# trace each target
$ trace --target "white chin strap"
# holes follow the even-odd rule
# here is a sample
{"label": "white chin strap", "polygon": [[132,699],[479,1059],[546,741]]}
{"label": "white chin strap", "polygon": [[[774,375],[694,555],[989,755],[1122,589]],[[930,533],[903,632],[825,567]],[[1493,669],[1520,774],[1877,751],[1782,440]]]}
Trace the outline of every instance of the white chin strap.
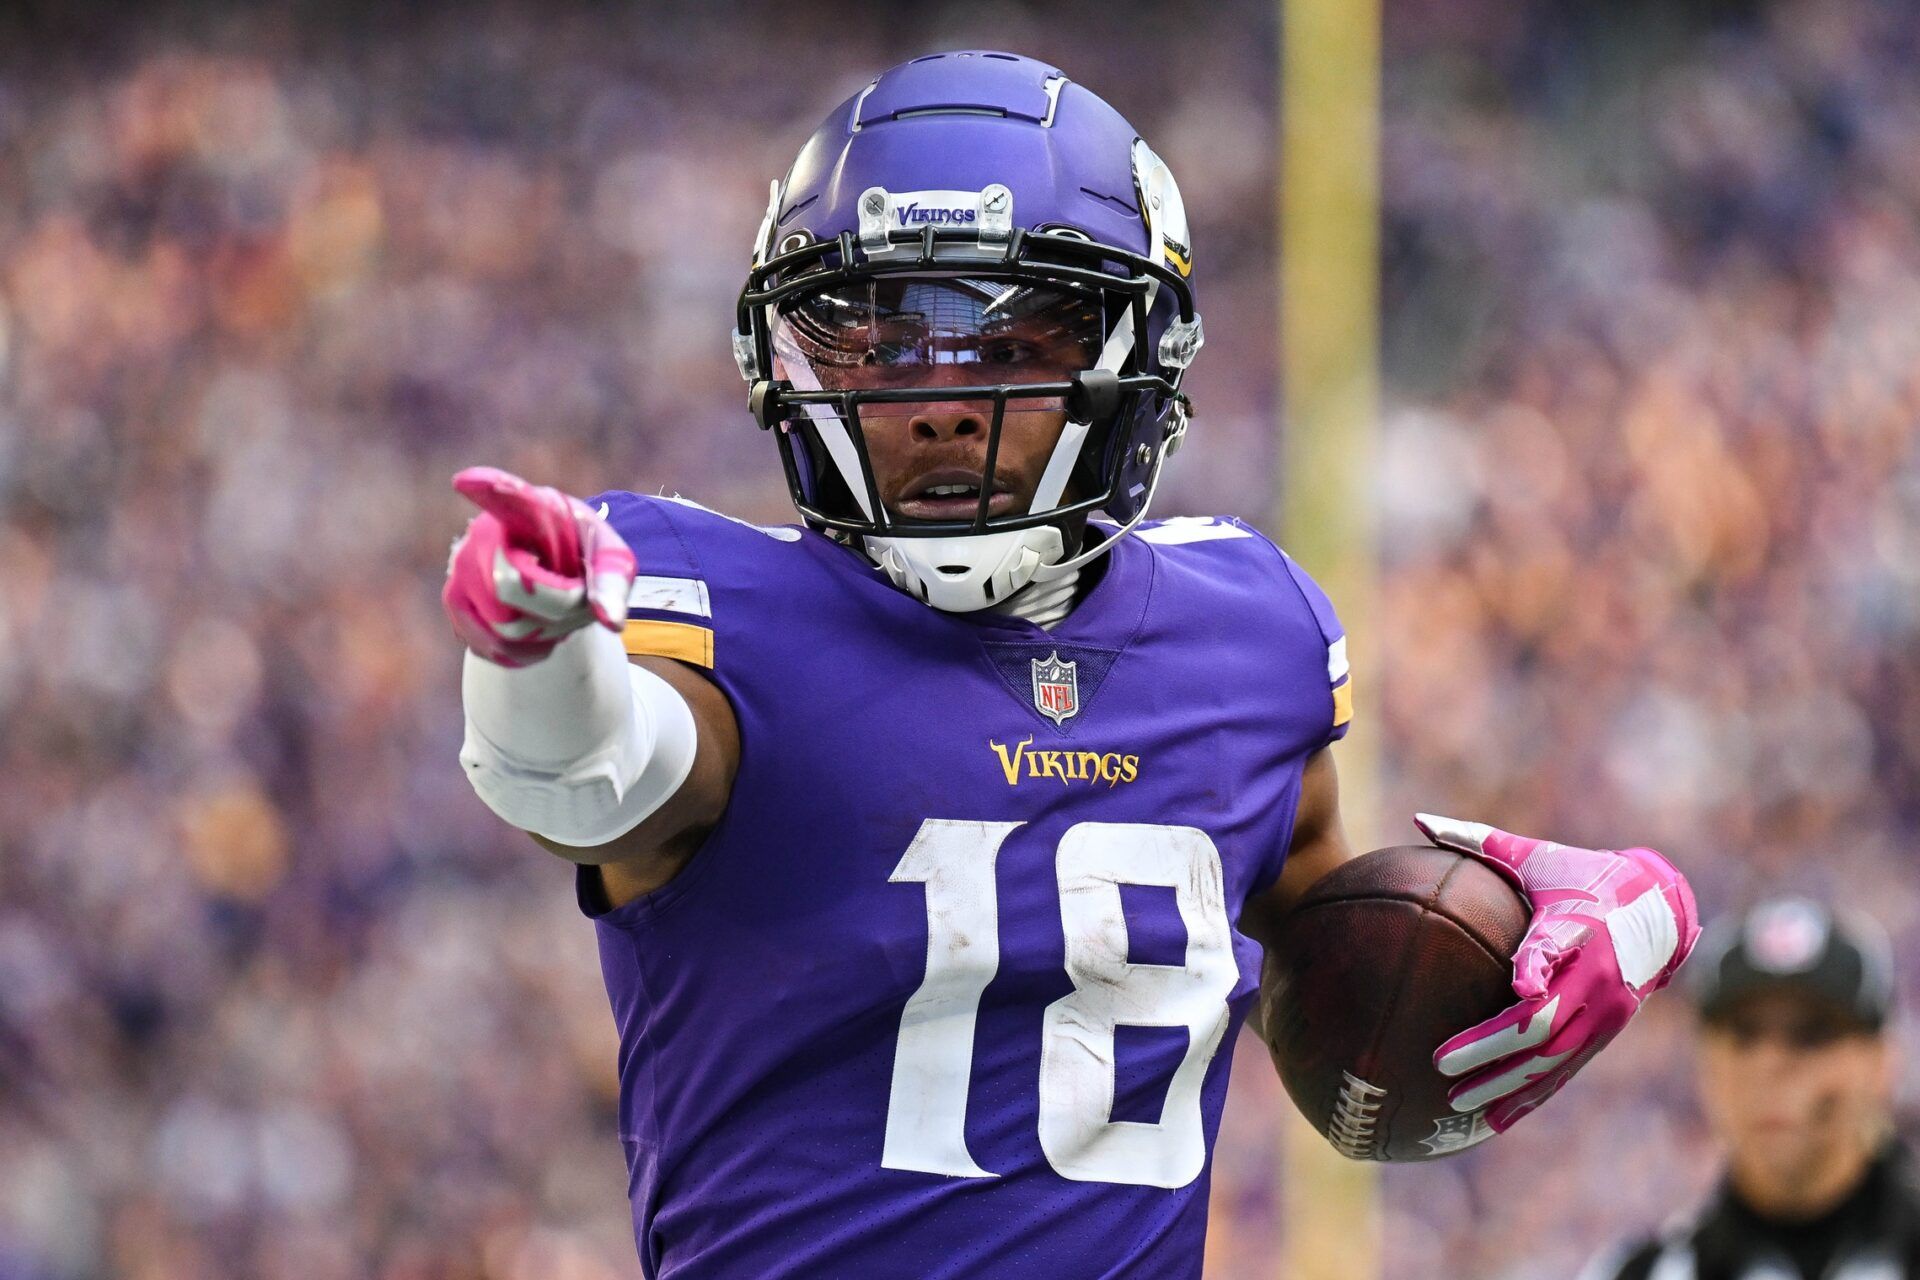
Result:
{"label": "white chin strap", "polygon": [[[868,536],[864,540],[867,552],[896,585],[944,612],[975,612],[1005,602],[1046,568],[1063,560],[1067,550],[1060,530],[1050,525],[1031,529],[941,538],[893,538]],[[1091,424],[1068,420],[1036,488],[1032,505],[1035,510],[1057,507]]]}
{"label": "white chin strap", "polygon": [[942,538],[864,538],[865,550],[896,586],[942,612],[976,612],[1001,603],[1035,579],[1042,567],[1059,562],[1065,555],[1064,539],[1056,527],[1042,526],[1023,530]]}

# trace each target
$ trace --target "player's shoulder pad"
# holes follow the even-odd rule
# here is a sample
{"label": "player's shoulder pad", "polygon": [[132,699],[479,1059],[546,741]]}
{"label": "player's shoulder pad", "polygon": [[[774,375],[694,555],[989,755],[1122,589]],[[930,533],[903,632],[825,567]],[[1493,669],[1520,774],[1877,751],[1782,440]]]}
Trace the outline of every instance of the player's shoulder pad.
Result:
{"label": "player's shoulder pad", "polygon": [[628,654],[671,658],[713,669],[716,602],[731,587],[750,587],[779,573],[778,567],[768,563],[768,553],[806,536],[796,527],[752,525],[681,497],[608,491],[585,500],[621,534],[635,556],[636,576],[629,598],[623,637]]}
{"label": "player's shoulder pad", "polygon": [[1133,535],[1159,548],[1208,544],[1205,553],[1256,561],[1255,571],[1263,575],[1254,581],[1267,583],[1282,596],[1281,606],[1304,610],[1311,618],[1325,648],[1327,677],[1333,708],[1328,741],[1344,737],[1353,713],[1351,679],[1345,630],[1328,595],[1296,561],[1261,531],[1235,516],[1201,517],[1177,517],[1144,525]]}

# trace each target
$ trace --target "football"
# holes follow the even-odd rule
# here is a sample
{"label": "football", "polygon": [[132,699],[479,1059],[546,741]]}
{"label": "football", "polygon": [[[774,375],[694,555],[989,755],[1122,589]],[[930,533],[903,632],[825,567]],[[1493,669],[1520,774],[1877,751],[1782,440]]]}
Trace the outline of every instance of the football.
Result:
{"label": "football", "polygon": [[1321,878],[1285,918],[1278,947],[1267,955],[1272,980],[1265,1016],[1272,1053],[1285,1087],[1303,1114],[1343,1155],[1363,1160],[1416,1161],[1452,1154],[1492,1135],[1481,1113],[1458,1114],[1447,1103],[1450,1081],[1432,1065],[1439,1044],[1513,1004],[1511,959],[1530,921],[1527,903],[1500,874],[1469,857],[1433,846],[1400,846],[1368,852]]}

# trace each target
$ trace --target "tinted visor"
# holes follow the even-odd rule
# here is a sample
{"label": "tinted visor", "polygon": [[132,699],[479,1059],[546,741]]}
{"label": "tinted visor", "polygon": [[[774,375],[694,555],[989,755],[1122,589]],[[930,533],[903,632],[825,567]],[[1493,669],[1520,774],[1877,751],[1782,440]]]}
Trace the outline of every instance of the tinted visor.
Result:
{"label": "tinted visor", "polygon": [[[1093,293],[986,278],[895,276],[877,278],[795,298],[779,307],[771,340],[781,373],[799,390],[850,391],[1014,385],[1065,382],[1097,363],[1108,328],[1102,301]],[[863,405],[862,415],[916,412],[917,404]],[[1019,410],[1058,410],[1056,399],[1021,401]]]}

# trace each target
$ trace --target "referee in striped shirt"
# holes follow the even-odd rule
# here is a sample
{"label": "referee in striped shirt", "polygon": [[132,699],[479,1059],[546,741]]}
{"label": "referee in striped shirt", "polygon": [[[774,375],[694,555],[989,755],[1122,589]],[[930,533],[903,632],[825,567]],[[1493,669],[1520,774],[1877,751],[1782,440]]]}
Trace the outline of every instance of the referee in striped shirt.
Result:
{"label": "referee in striped shirt", "polygon": [[1705,1208],[1652,1237],[1595,1260],[1582,1280],[1920,1280],[1920,1184],[1892,1124],[1896,1058],[1886,1029],[1893,998],[1891,954],[1884,933],[1869,920],[1843,917],[1806,898],[1779,898],[1763,903],[1706,940],[1692,967],[1701,1020],[1698,1085],[1702,1110],[1726,1154],[1726,1174]]}

